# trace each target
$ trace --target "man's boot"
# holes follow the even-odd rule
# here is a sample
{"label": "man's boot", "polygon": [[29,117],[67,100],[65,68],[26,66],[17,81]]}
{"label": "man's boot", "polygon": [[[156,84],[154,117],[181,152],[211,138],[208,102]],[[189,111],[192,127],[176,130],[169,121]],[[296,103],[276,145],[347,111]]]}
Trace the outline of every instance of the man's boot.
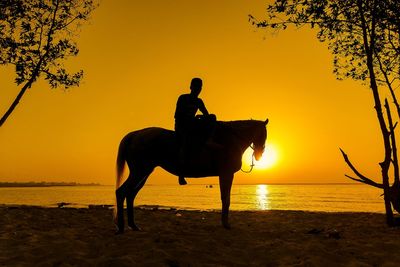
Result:
{"label": "man's boot", "polygon": [[180,175],[179,178],[179,185],[186,185],[187,183],[185,179],[185,177]]}

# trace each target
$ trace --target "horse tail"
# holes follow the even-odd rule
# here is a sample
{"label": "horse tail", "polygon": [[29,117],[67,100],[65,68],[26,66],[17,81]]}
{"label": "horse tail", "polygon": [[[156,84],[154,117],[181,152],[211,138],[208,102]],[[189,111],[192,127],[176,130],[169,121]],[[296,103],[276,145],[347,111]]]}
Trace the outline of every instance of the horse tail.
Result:
{"label": "horse tail", "polygon": [[[116,166],[116,194],[121,185],[121,181],[123,173],[125,168],[126,156],[126,145],[127,141],[125,136],[121,141],[119,147],[117,155]],[[117,216],[118,210],[118,197],[116,197],[113,212],[114,223],[117,227],[118,230],[118,214]]]}
{"label": "horse tail", "polygon": [[116,163],[116,189],[120,188],[122,175],[123,173],[125,168],[125,164],[126,158],[125,160],[126,142],[126,138],[123,138],[119,146]]}

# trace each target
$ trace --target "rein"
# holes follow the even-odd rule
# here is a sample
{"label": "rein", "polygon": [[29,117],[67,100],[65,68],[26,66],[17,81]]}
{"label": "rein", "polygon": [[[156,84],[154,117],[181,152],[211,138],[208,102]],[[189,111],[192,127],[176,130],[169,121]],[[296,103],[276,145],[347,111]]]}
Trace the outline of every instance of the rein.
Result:
{"label": "rein", "polygon": [[253,149],[252,160],[250,167],[250,170],[246,171],[241,168],[240,170],[245,173],[251,173],[253,169],[254,165],[255,166],[254,162],[254,158],[255,150],[253,146],[251,145],[250,144],[250,148]]}

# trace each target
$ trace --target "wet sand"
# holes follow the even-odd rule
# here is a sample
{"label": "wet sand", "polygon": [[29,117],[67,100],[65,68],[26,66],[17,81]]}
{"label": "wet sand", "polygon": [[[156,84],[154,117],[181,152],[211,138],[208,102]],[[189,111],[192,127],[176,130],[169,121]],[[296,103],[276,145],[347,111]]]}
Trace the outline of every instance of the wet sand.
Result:
{"label": "wet sand", "polygon": [[400,266],[400,228],[386,228],[384,215],[371,213],[332,213],[289,211],[233,211],[230,216],[232,229],[227,231],[220,226],[220,213],[211,212],[176,210],[160,210],[136,209],[136,223],[142,228],[141,232],[126,231],[124,235],[114,235],[114,227],[112,221],[112,211],[105,208],[99,209],[50,208],[28,207],[4,207],[0,208],[0,266]]}

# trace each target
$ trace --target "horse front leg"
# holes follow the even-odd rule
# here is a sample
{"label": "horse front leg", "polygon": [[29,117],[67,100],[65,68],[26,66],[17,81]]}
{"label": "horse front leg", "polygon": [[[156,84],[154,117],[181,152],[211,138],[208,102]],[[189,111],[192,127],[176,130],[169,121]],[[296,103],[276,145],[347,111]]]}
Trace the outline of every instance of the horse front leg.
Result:
{"label": "horse front leg", "polygon": [[223,227],[227,229],[230,229],[229,218],[228,219],[229,214],[230,198],[232,183],[234,175],[233,173],[227,173],[219,176],[220,191],[222,204],[222,210],[221,219]]}

